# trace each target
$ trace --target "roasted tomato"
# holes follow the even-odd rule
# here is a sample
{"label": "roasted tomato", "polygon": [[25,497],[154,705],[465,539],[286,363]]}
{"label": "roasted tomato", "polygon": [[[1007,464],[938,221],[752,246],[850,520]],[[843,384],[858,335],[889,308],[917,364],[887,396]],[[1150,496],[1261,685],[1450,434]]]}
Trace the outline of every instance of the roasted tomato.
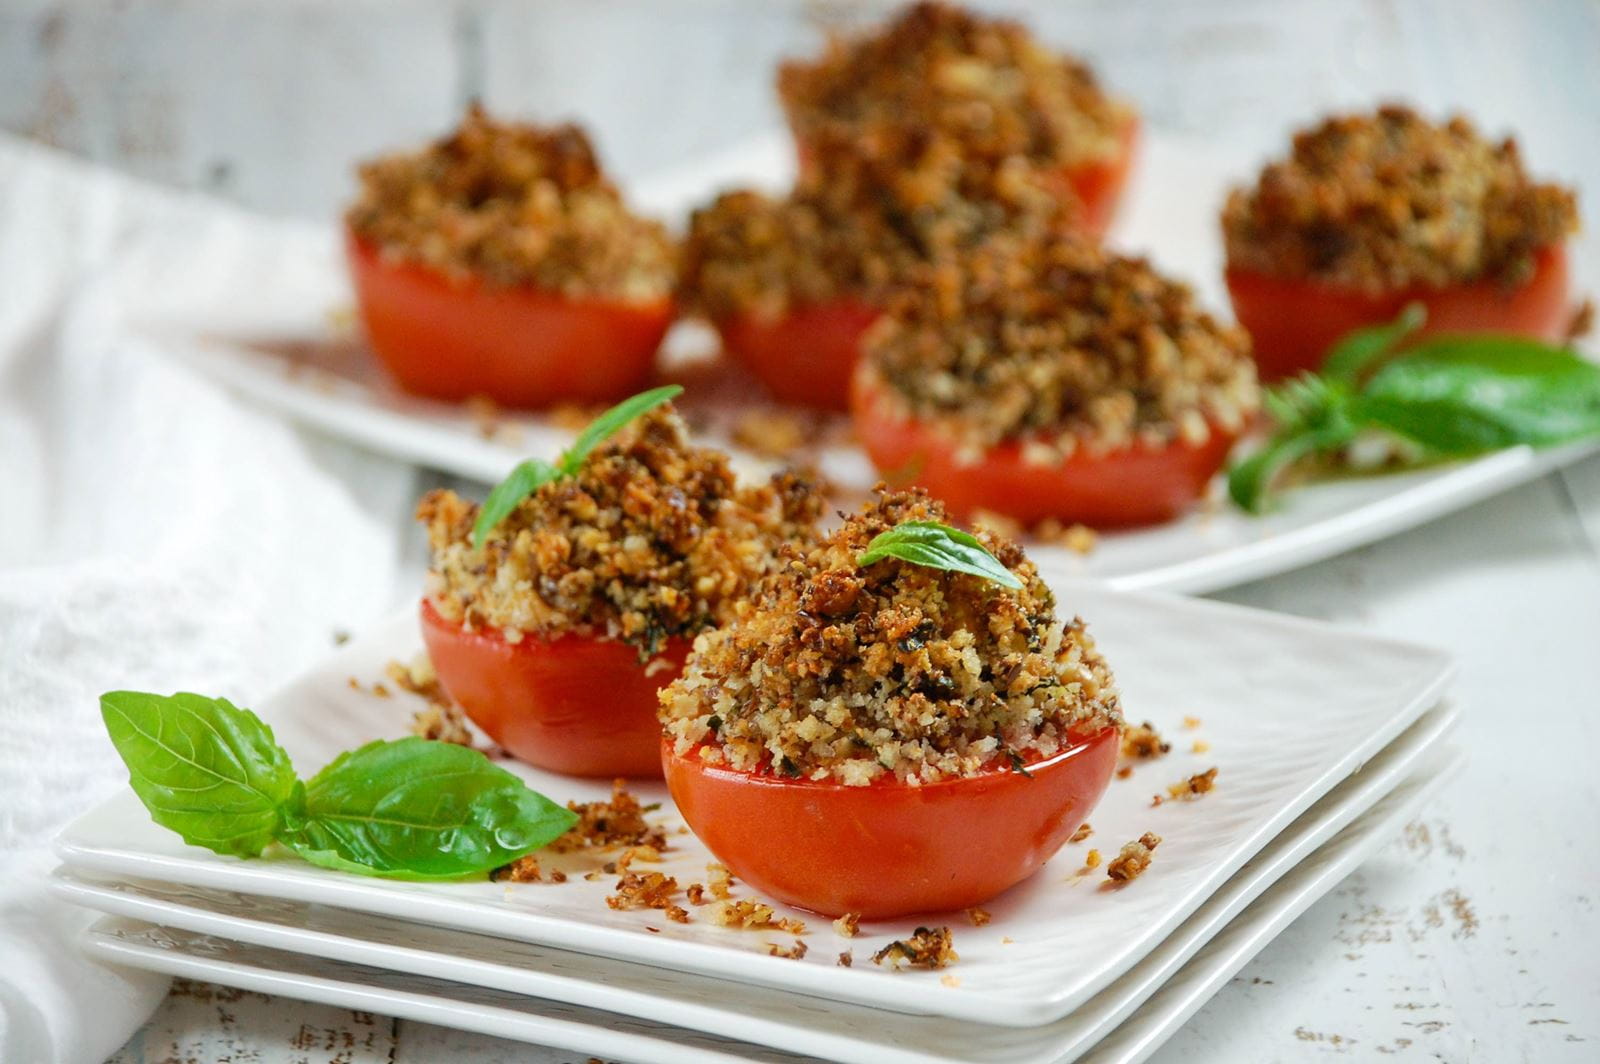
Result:
{"label": "roasted tomato", "polygon": [[851,375],[858,360],[861,336],[878,317],[878,311],[852,299],[796,308],[770,322],[748,314],[726,319],[717,324],[725,350],[760,380],[774,397],[784,403],[825,409],[844,410],[848,408]]}
{"label": "roasted tomato", "polygon": [[1139,130],[1138,120],[1130,117],[1121,133],[1119,153],[1110,159],[1066,170],[1065,177],[1082,208],[1079,225],[1093,236],[1103,236],[1113,221],[1135,157]]}
{"label": "roasted tomato", "polygon": [[565,296],[529,286],[495,287],[472,280],[456,281],[421,265],[386,262],[374,247],[347,234],[347,253],[361,320],[372,349],[405,391],[450,401],[483,395],[506,407],[536,407],[561,402],[597,402],[621,399],[640,390],[651,377],[655,353],[675,311],[670,299],[638,304]]}
{"label": "roasted tomato", "polygon": [[1440,288],[1416,287],[1375,295],[1305,279],[1282,279],[1247,270],[1229,269],[1225,276],[1236,318],[1251,335],[1261,380],[1270,382],[1320,368],[1327,351],[1348,331],[1393,320],[1408,303],[1419,302],[1427,308],[1427,322],[1422,332],[1503,332],[1554,342],[1562,339],[1570,322],[1568,254],[1564,245],[1554,245],[1535,252],[1532,276],[1514,288],[1489,280]]}
{"label": "roasted tomato", "polygon": [[1045,466],[1028,462],[1021,442],[1009,441],[990,448],[972,462],[958,458],[958,445],[935,427],[899,415],[885,400],[880,383],[870,367],[863,365],[856,375],[852,403],[855,433],[880,473],[897,483],[922,486],[960,517],[985,509],[1030,525],[1049,519],[1101,528],[1127,527],[1169,521],[1195,503],[1224,462],[1236,436],[1213,424],[1206,442],[1197,445],[1177,441],[1157,448],[1141,442],[1100,455],[1080,449],[1059,463]]}
{"label": "roasted tomato", "polygon": [[680,673],[691,644],[682,638],[671,639],[660,656],[641,664],[636,647],[617,641],[567,635],[551,641],[528,636],[512,644],[494,629],[469,630],[447,620],[425,598],[421,607],[421,626],[425,644],[442,688],[488,736],[516,757],[539,767],[574,776],[659,778],[661,729],[657,719],[657,691]]}
{"label": "roasted tomato", "polygon": [[704,763],[694,753],[676,756],[670,741],[663,740],[662,757],[669,792],[689,827],[730,870],[764,896],[831,916],[854,912],[869,920],[964,908],[982,903],[1028,877],[1047,861],[1088,817],[1104,793],[1115,765],[1119,740],[1116,728],[1107,726],[1052,757],[1022,766],[1025,773],[1003,763],[978,775],[915,786],[882,780],[860,787],[732,770]]}

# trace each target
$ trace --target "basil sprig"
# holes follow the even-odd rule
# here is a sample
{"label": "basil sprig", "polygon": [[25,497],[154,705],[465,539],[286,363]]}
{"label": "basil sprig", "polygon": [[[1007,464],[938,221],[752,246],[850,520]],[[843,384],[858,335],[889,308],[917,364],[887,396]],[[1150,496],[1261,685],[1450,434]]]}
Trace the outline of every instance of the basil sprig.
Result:
{"label": "basil sprig", "polygon": [[894,558],[921,566],[976,576],[1018,591],[1024,586],[1019,579],[1006,568],[972,535],[936,522],[926,521],[907,521],[875,537],[856,561],[862,568],[885,558]]}
{"label": "basil sprig", "polygon": [[602,443],[627,424],[650,410],[671,400],[683,392],[681,385],[666,385],[630,397],[601,414],[582,431],[574,442],[553,464],[540,458],[531,458],[521,463],[489,493],[482,506],[472,532],[473,547],[481,548],[490,532],[524,500],[545,484],[566,477],[576,476],[591,453]]}
{"label": "basil sprig", "polygon": [[1261,512],[1271,500],[1273,480],[1291,464],[1314,457],[1337,459],[1359,434],[1376,429],[1411,443],[1425,459],[1463,458],[1515,445],[1548,446],[1600,434],[1600,367],[1570,350],[1523,338],[1489,333],[1433,336],[1413,343],[1398,353],[1394,349],[1423,323],[1421,307],[1413,305],[1394,323],[1353,332],[1331,350],[1320,374],[1308,373],[1266,392],[1265,403],[1276,427],[1264,447],[1230,468],[1228,486],[1233,501],[1250,512]]}
{"label": "basil sprig", "polygon": [[306,783],[297,779],[288,755],[276,742],[271,729],[253,713],[223,700],[185,693],[168,696],[118,690],[101,696],[102,715],[113,743],[128,769],[132,787],[157,824],[177,832],[187,843],[232,856],[258,857],[273,843],[281,844],[313,864],[367,875],[428,880],[459,879],[481,874],[544,846],[573,826],[576,815],[539,794],[471,748],[416,738],[374,742],[340,756]]}

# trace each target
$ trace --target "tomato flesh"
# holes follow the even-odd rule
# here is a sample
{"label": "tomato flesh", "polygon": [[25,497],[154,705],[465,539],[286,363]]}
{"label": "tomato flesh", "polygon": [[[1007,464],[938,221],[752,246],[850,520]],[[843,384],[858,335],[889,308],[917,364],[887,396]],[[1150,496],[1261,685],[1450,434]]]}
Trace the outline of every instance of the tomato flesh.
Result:
{"label": "tomato flesh", "polygon": [[1118,730],[1108,726],[1052,757],[1026,766],[1028,776],[1001,766],[978,775],[916,786],[882,780],[860,787],[736,771],[675,754],[670,740],[663,740],[662,757],[668,788],[687,825],[732,872],[764,896],[834,917],[850,911],[870,920],[965,908],[982,903],[1030,876],[1063,845],[1095,808],[1110,780],[1118,752]]}
{"label": "tomato flesh", "polygon": [[1410,302],[1421,302],[1429,312],[1423,333],[1498,331],[1557,343],[1563,339],[1570,320],[1570,273],[1565,245],[1554,245],[1535,251],[1532,277],[1512,289],[1491,280],[1437,288],[1414,287],[1377,295],[1312,280],[1279,278],[1243,269],[1227,269],[1226,281],[1237,321],[1250,333],[1261,379],[1267,383],[1320,368],[1327,351],[1344,335],[1357,328],[1392,321]]}
{"label": "tomato flesh", "polygon": [[661,773],[657,691],[679,675],[691,641],[674,637],[655,660],[641,664],[635,647],[619,641],[566,635],[550,641],[528,636],[511,644],[495,629],[468,630],[444,618],[426,598],[421,605],[421,633],[442,688],[489,737],[517,758],[539,767],[574,776],[659,778]]}
{"label": "tomato flesh", "polygon": [[847,410],[851,375],[859,358],[861,335],[877,320],[878,311],[856,300],[843,299],[825,303],[796,307],[776,319],[764,319],[748,314],[729,317],[716,323],[725,351],[754,374],[774,397],[783,403],[823,409]]}
{"label": "tomato flesh", "polygon": [[457,281],[420,265],[386,261],[376,248],[347,233],[346,250],[359,313],[370,347],[403,389],[414,394],[451,401],[484,395],[502,406],[528,408],[563,402],[597,402],[621,399],[642,389],[651,378],[656,350],[675,313],[670,299],[638,304],[567,296],[530,286],[491,286],[473,278]]}
{"label": "tomato flesh", "polygon": [[1185,511],[1201,496],[1226,459],[1237,436],[1212,423],[1207,440],[1197,445],[1178,441],[1157,447],[1140,442],[1102,454],[1091,454],[1081,447],[1059,463],[1041,466],[1027,461],[1021,441],[1008,441],[988,449],[974,463],[959,461],[957,444],[935,427],[893,411],[874,370],[864,364],[857,375],[853,395],[854,431],[877,469],[888,479],[923,487],[963,519],[980,510],[1006,515],[1029,526],[1048,519],[1103,528],[1129,527],[1168,521]]}

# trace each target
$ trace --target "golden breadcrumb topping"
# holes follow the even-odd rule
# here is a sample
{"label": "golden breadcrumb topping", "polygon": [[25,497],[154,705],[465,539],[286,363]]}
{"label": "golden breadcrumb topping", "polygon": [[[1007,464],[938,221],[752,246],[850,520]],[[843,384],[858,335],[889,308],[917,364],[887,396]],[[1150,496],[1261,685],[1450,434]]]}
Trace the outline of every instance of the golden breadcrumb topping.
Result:
{"label": "golden breadcrumb topping", "polygon": [[497,285],[532,285],[571,296],[598,297],[631,302],[653,302],[669,296],[676,281],[675,249],[662,224],[630,214],[613,184],[604,176],[585,132],[573,125],[546,127],[497,121],[473,104],[458,129],[418,151],[391,154],[360,165],[360,195],[345,216],[351,232],[395,260],[421,264],[456,277],[476,277]]}
{"label": "golden breadcrumb topping", "polygon": [[784,63],[779,72],[779,92],[798,141],[812,152],[842,143],[853,153],[893,163],[916,157],[927,141],[950,142],[965,160],[987,162],[1017,157],[1039,167],[1068,167],[1114,158],[1130,112],[1103,92],[1086,63],[1045,49],[1019,22],[989,18],[943,3],[912,4],[875,32],[830,40],[823,55],[814,61]]}
{"label": "golden breadcrumb topping", "polygon": [[881,778],[916,784],[1006,768],[1051,756],[1090,732],[1121,723],[1119,703],[1110,672],[1079,619],[1058,622],[1052,593],[1016,544],[980,529],[979,539],[1024,585],[1016,592],[978,577],[887,559],[863,568],[856,561],[873,537],[906,521],[945,521],[943,506],[919,492],[888,494],[880,494],[823,541],[787,553],[783,569],[761,585],[749,609],[725,627],[702,634],[682,675],[661,692],[662,718],[679,754],[745,771],[863,785]]}
{"label": "golden breadcrumb topping", "polygon": [[1207,439],[1214,425],[1236,433],[1258,406],[1257,383],[1247,335],[1202,311],[1189,287],[1161,276],[1144,260],[1113,255],[1081,237],[1058,233],[1042,239],[995,238],[956,259],[902,278],[890,295],[887,314],[865,339],[865,352],[890,398],[919,420],[938,422],[954,437],[980,449],[1003,440],[1026,438],[1041,450],[1041,465],[1081,444],[1097,452],[1128,446],[1138,439],[1158,446],[1179,439],[1195,445]]}
{"label": "golden breadcrumb topping", "polygon": [[754,583],[776,567],[779,546],[809,541],[821,503],[807,482],[782,473],[760,488],[739,486],[724,453],[688,445],[683,421],[668,407],[660,407],[639,419],[589,456],[578,475],[545,483],[494,529],[481,548],[473,547],[470,536],[480,508],[447,490],[430,492],[419,505],[418,518],[426,525],[433,556],[426,594],[447,620],[499,629],[512,642],[530,634],[549,639],[568,632],[618,639],[635,645],[647,656],[659,653],[669,637],[688,637],[729,620]]}
{"label": "golden breadcrumb topping", "polygon": [[1457,116],[1438,126],[1404,106],[1385,106],[1372,113],[1335,116],[1295,135],[1289,156],[1266,165],[1254,186],[1233,190],[1221,216],[1229,266],[1279,277],[1312,279],[1376,293],[1417,285],[1436,287],[1488,278],[1515,285],[1528,278],[1534,251],[1561,241],[1578,229],[1576,198],[1571,188],[1535,182],[1527,175],[1515,140],[1489,141],[1465,117]]}

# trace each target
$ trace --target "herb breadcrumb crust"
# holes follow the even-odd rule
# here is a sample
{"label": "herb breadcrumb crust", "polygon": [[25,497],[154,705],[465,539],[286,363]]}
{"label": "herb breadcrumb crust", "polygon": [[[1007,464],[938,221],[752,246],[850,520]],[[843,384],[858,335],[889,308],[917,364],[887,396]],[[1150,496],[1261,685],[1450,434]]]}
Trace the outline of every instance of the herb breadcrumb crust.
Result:
{"label": "herb breadcrumb crust", "polygon": [[1204,443],[1215,426],[1236,434],[1259,406],[1258,388],[1247,335],[1204,312],[1189,287],[1161,276],[1145,260],[1114,255],[1081,237],[1061,233],[1041,239],[998,237],[955,259],[903,277],[890,295],[887,313],[865,340],[865,356],[888,395],[918,420],[940,424],[976,450],[1009,439],[1036,437],[1039,449],[1069,453],[1080,444],[1096,453],[1133,444]]}
{"label": "herb breadcrumb crust", "polygon": [[1437,287],[1489,278],[1515,286],[1531,273],[1533,251],[1562,241],[1578,228],[1576,197],[1570,189],[1529,178],[1515,140],[1487,141],[1467,119],[1457,116],[1438,126],[1403,106],[1384,106],[1375,112],[1334,116],[1295,136],[1290,155],[1265,167],[1254,185],[1232,191],[1221,217],[1228,265],[1276,277],[1313,279],[1374,293],[1417,285]]}
{"label": "herb breadcrumb crust", "polygon": [[1024,585],[1015,592],[978,577],[888,559],[860,568],[856,560],[875,536],[907,521],[943,521],[943,507],[920,492],[882,493],[824,540],[786,551],[781,569],[759,586],[750,606],[727,626],[701,634],[683,674],[660,693],[662,720],[678,754],[738,770],[863,786],[880,779],[918,785],[1046,759],[1086,735],[1122,721],[1112,676],[1080,619],[1058,622],[1052,593],[1016,544],[983,530],[978,538]]}
{"label": "herb breadcrumb crust", "polygon": [[546,127],[496,121],[475,104],[456,130],[419,151],[390,154],[360,166],[360,193],[345,218],[352,233],[391,259],[424,265],[454,277],[475,276],[496,285],[531,285],[571,297],[595,297],[633,303],[658,301],[670,295],[676,282],[676,250],[663,225],[630,213],[614,185],[604,176],[585,132],[573,125]]}
{"label": "herb breadcrumb crust", "polygon": [[433,558],[425,587],[428,599],[445,619],[475,628],[490,626],[514,643],[529,635],[550,639],[568,633],[621,640],[638,647],[645,658],[659,653],[669,637],[688,637],[732,619],[756,582],[776,568],[782,545],[810,542],[821,501],[807,482],[785,473],[758,487],[739,486],[724,453],[689,445],[683,420],[668,406],[641,417],[587,459],[578,475],[546,482],[491,531],[480,549],[470,539],[480,507],[447,490],[433,491],[422,499],[416,515],[426,527]]}

